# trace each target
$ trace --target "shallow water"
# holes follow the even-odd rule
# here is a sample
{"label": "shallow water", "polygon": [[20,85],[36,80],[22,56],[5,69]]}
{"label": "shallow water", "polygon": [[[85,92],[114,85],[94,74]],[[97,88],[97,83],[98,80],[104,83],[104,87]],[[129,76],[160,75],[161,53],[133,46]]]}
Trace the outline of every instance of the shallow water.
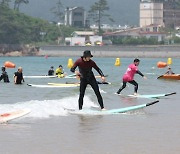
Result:
{"label": "shallow water", "polygon": [[[152,94],[178,92],[177,94],[160,99],[159,103],[141,110],[124,114],[100,116],[85,116],[69,115],[63,108],[78,108],[78,88],[36,88],[27,86],[26,84],[46,84],[49,82],[63,83],[68,82],[76,82],[76,79],[62,79],[58,78],[42,79],[25,79],[24,85],[13,85],[13,74],[17,68],[7,70],[11,83],[7,84],[0,82],[1,92],[0,113],[8,111],[12,111],[23,108],[29,108],[33,111],[26,116],[12,121],[7,125],[0,125],[0,149],[2,154],[12,154],[16,153],[21,154],[27,153],[34,154],[57,154],[61,153],[72,154],[97,154],[101,153],[108,154],[127,154],[131,153],[146,154],[173,154],[180,154],[180,149],[179,145],[180,141],[179,137],[180,133],[180,118],[179,107],[180,109],[179,97],[180,81],[161,80],[157,80],[158,76],[166,72],[166,69],[158,69],[155,64],[159,61],[167,61],[167,59],[158,58],[160,59],[143,58],[138,69],[148,77],[146,81],[140,76],[136,74],[135,79],[139,84],[139,88],[138,92],[141,94]],[[121,58],[121,67],[114,67],[115,58],[93,58],[107,77],[107,81],[113,83],[110,85],[99,85],[104,100],[104,104],[107,109],[118,108],[146,103],[154,101],[154,99],[133,98],[113,95],[121,85],[121,80],[123,73],[127,70],[127,65],[133,61],[133,58]],[[22,66],[24,71],[24,75],[45,75],[52,64],[56,68],[61,63],[64,67],[64,71],[68,74],[72,74],[67,67],[68,57],[63,57],[59,58],[53,57],[46,58],[42,57],[0,57],[1,66],[7,60],[15,63],[17,67]],[[88,86],[84,100],[84,108],[98,107],[96,98],[92,89]],[[173,59],[173,63],[172,68],[174,72],[179,73],[180,63],[179,59]],[[121,94],[125,95],[133,93],[133,86],[128,84],[128,85]],[[75,61],[77,57],[70,57]],[[97,74],[95,69],[93,73]]]}

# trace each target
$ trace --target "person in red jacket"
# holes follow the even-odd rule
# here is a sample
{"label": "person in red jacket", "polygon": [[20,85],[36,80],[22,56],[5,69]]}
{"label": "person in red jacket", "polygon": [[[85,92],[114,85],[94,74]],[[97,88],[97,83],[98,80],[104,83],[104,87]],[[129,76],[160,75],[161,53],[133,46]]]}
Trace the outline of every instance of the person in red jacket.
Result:
{"label": "person in red jacket", "polygon": [[[76,61],[71,69],[71,72],[75,72],[76,75],[80,77],[80,87],[79,102],[79,110],[82,110],[83,102],[83,100],[86,88],[88,84],[90,84],[94,91],[97,97],[99,103],[102,110],[105,110],[104,107],[102,96],[101,96],[98,85],[93,72],[92,73],[92,68],[94,68],[100,75],[103,82],[105,82],[105,78],[103,73],[100,68],[96,65],[96,63],[92,60],[91,59],[93,56],[89,50],[85,50],[87,51],[84,51],[83,56],[76,60]],[[80,71],[75,71],[78,66],[79,70]]]}

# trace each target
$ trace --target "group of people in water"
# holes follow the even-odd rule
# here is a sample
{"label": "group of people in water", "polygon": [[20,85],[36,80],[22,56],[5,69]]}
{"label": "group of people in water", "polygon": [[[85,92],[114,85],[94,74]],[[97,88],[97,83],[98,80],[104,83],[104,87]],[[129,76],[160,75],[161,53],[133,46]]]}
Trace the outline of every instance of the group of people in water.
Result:
{"label": "group of people in water", "polygon": [[[17,72],[14,73],[14,83],[17,84],[22,84],[23,81],[24,83],[23,72],[22,74],[23,70],[22,67],[19,67],[17,71]],[[8,75],[6,71],[6,67],[2,66],[1,69],[2,72],[0,78],[0,82],[2,79],[5,83],[9,83],[10,82],[9,79]]]}
{"label": "group of people in water", "polygon": [[64,77],[64,72],[62,64],[61,66],[60,64],[58,68],[57,68],[55,72],[54,73],[54,68],[52,65],[48,71],[48,75],[50,76],[57,75],[59,77]]}
{"label": "group of people in water", "polygon": [[[98,83],[92,70],[93,67],[99,74],[101,78],[102,82],[106,82],[106,80],[105,76],[102,71],[92,59],[90,59],[94,56],[92,55],[90,50],[85,50],[82,56],[76,60],[70,71],[80,78],[80,83],[79,100],[78,98],[79,106],[79,110],[82,110],[83,104],[83,100],[85,93],[86,88],[88,84],[91,85],[91,86],[95,93],[97,97],[98,102],[101,108],[101,110],[105,110],[103,102],[103,99],[99,90]],[[134,95],[138,95],[137,90],[138,92],[138,83],[134,80],[134,76],[135,74],[139,74],[141,76],[145,79],[147,79],[138,69],[139,63],[140,65],[140,60],[136,58],[135,58],[132,64],[129,65],[125,73],[122,78],[123,85],[120,88],[116,93],[116,94],[120,94],[123,89],[125,88],[127,83],[134,85]],[[23,72],[22,67],[19,67],[17,72],[14,73],[14,83],[16,84],[20,84],[25,81],[24,80],[22,70]],[[60,77],[64,77],[64,73],[62,65],[59,65],[59,66],[54,73],[54,68],[52,65],[48,73],[49,76],[56,75]],[[0,77],[0,82],[3,78],[4,82],[9,82],[9,79],[5,67],[2,67],[2,73]],[[166,74],[173,74],[173,73],[170,67],[168,67],[168,72],[167,70]],[[78,72],[76,69],[78,66]]]}

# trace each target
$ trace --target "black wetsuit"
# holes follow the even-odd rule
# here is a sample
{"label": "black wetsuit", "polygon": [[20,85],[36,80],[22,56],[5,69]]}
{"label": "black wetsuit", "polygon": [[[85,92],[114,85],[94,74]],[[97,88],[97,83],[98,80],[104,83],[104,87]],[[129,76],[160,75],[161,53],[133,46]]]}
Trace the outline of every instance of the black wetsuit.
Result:
{"label": "black wetsuit", "polygon": [[22,84],[22,80],[24,80],[23,77],[23,73],[17,72],[15,72],[14,75],[14,77],[17,76],[16,84]]}
{"label": "black wetsuit", "polygon": [[6,71],[3,71],[0,77],[0,82],[3,78],[4,82],[10,83],[8,82],[10,82]]}
{"label": "black wetsuit", "polygon": [[80,78],[80,87],[79,104],[79,108],[81,111],[83,104],[83,100],[85,92],[87,85],[88,84],[90,84],[94,91],[96,95],[101,108],[102,109],[104,108],[103,101],[101,94],[100,94],[98,85],[94,75],[92,71],[92,67],[93,68],[102,76],[104,76],[103,72],[101,70],[96,64],[93,60],[90,59],[90,61],[84,61],[82,57],[80,58],[76,61],[71,69],[72,73],[73,71],[74,73],[77,66],[79,69],[80,75],[81,73]]}
{"label": "black wetsuit", "polygon": [[50,69],[48,72],[49,77],[50,76],[54,75],[54,70]]}

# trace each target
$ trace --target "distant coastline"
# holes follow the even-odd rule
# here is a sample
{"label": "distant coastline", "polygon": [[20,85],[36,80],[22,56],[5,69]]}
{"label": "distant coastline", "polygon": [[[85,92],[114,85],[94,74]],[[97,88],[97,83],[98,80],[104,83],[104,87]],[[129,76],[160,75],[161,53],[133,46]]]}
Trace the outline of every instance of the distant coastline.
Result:
{"label": "distant coastline", "polygon": [[55,57],[68,56],[81,56],[83,51],[86,50],[91,50],[92,54],[96,57],[128,57],[155,58],[168,58],[166,57],[180,58],[180,45],[168,45],[148,46],[65,46],[50,45],[46,46],[42,46],[38,48],[36,47],[29,49],[17,51],[4,52],[0,51],[0,56],[10,56],[8,57],[14,56],[12,57],[21,56],[50,56]]}
{"label": "distant coastline", "polygon": [[169,57],[173,57],[180,58],[180,45],[173,46],[167,45],[169,46],[163,46],[165,45],[161,46],[88,46],[90,47],[84,46],[44,46],[40,47],[40,49],[37,55],[40,56],[81,56],[83,51],[86,50],[91,50],[92,54],[97,57],[144,57],[155,58],[162,57],[166,58]]}

